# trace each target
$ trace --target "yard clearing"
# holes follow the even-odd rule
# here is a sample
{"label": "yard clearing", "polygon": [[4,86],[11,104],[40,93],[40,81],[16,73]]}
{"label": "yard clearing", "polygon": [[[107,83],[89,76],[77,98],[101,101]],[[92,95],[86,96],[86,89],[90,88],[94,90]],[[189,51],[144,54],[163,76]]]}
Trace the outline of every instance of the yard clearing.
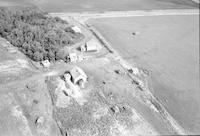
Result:
{"label": "yard clearing", "polygon": [[[176,132],[172,131],[158,115],[154,117],[154,112],[150,110],[147,106],[140,102],[140,92],[127,76],[126,72],[117,62],[113,60],[109,56],[104,58],[98,58],[78,63],[76,65],[83,69],[89,78],[85,88],[80,90],[81,94],[83,92],[84,104],[80,103],[79,101],[81,97],[77,98],[71,95],[69,91],[68,95],[65,94],[65,102],[67,103],[58,103],[60,99],[64,98],[62,95],[63,91],[58,92],[58,88],[62,90],[58,81],[58,76],[55,76],[47,78],[47,85],[51,94],[54,106],[54,117],[59,123],[60,128],[70,136],[90,136],[95,135],[102,136],[106,135],[113,136],[121,136],[144,135],[173,134],[176,134]],[[145,113],[147,113],[152,120],[147,119],[144,117],[145,111],[149,111]],[[116,74],[115,71],[117,69],[123,73],[119,74]],[[67,88],[70,86],[66,83]]]}
{"label": "yard clearing", "polygon": [[157,16],[120,18],[109,18],[93,19],[89,20],[89,24],[92,24],[119,53],[122,57],[134,66],[138,67],[145,70],[148,70],[150,74],[149,79],[151,90],[156,97],[161,101],[164,106],[169,112],[179,123],[183,127],[190,133],[198,134],[200,129],[200,118],[199,114],[200,110],[199,75],[199,15],[172,15],[170,16]]}

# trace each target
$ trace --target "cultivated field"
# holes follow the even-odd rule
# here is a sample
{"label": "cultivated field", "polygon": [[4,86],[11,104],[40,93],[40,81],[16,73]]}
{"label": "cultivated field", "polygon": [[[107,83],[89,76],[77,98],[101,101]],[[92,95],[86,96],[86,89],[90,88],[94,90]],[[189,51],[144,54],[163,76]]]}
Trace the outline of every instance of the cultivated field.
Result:
{"label": "cultivated field", "polygon": [[139,10],[163,9],[167,9],[194,8],[199,6],[191,0],[140,0],[120,0],[122,1],[116,0],[83,0],[85,1],[79,0],[35,0],[31,1],[27,0],[0,0],[0,6],[15,6],[32,5],[30,4],[35,5],[41,8],[46,11],[51,12],[73,12],[94,11],[102,11],[100,12],[106,11],[110,11],[123,10],[121,11],[130,10]]}
{"label": "cultivated field", "polygon": [[35,3],[40,7],[43,9],[48,11],[49,12],[74,12],[93,11],[105,11],[128,10],[140,10],[145,9],[143,10],[154,9],[161,9],[180,8],[191,8],[196,7],[196,3],[195,5],[192,1],[184,0],[137,0],[120,0],[122,1],[116,0],[83,0],[85,1],[79,0],[61,0],[57,1],[51,0],[35,0]]}
{"label": "cultivated field", "polygon": [[31,1],[25,0],[0,0],[0,7],[3,6],[1,7],[12,6],[28,6],[33,5],[29,2]]}
{"label": "cultivated field", "polygon": [[100,32],[122,56],[132,64],[144,69],[149,70],[150,74],[149,78],[151,89],[155,96],[159,98],[159,99],[170,113],[185,129],[191,133],[200,133],[200,114],[199,116],[200,111],[199,74],[199,19],[198,15],[179,15],[175,16],[164,16],[123,18],[106,18],[90,20],[89,23],[95,26]]}

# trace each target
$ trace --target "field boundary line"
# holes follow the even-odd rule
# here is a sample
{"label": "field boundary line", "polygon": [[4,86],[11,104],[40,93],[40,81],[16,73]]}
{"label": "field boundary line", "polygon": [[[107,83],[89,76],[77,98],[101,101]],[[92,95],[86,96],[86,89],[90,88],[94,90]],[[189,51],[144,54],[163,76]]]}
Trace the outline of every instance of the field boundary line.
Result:
{"label": "field boundary line", "polygon": [[200,1],[198,0],[191,0],[194,2],[198,4],[200,3]]}
{"label": "field boundary line", "polygon": [[174,15],[199,15],[199,9],[167,9],[165,10],[144,10],[126,11],[115,11],[97,12],[77,12],[59,13],[49,13],[49,15],[54,16],[58,16],[62,18],[65,18],[66,16],[70,16],[77,19],[78,20],[87,20],[91,18],[102,18],[119,17],[126,17],[149,16],[157,16]]}

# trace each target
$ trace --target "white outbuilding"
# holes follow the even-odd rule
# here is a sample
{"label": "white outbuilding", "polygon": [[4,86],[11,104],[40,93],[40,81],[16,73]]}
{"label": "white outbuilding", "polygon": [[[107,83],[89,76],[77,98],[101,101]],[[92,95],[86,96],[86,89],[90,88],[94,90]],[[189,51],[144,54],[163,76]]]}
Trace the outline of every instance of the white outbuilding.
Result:
{"label": "white outbuilding", "polygon": [[76,53],[69,53],[68,59],[69,57],[70,62],[76,62],[78,59],[78,57]]}
{"label": "white outbuilding", "polygon": [[15,48],[11,46],[7,46],[6,49],[7,47],[8,52],[12,53],[16,53],[17,52],[16,48]]}
{"label": "white outbuilding", "polygon": [[95,52],[99,51],[100,47],[101,47],[99,43],[94,39],[91,40],[85,43],[85,45],[81,46],[81,51],[84,52],[86,51],[91,52]]}
{"label": "white outbuilding", "polygon": [[49,60],[43,60],[45,61],[41,61],[41,65],[46,68],[50,67],[50,64]]}
{"label": "white outbuilding", "polygon": [[85,82],[87,81],[87,76],[84,71],[80,68],[76,66],[74,68],[70,70],[70,73],[72,77],[72,82],[73,80],[74,84],[77,84],[80,80],[84,80],[82,81]]}
{"label": "white outbuilding", "polygon": [[82,33],[81,29],[77,26],[74,26],[70,28],[76,33]]}

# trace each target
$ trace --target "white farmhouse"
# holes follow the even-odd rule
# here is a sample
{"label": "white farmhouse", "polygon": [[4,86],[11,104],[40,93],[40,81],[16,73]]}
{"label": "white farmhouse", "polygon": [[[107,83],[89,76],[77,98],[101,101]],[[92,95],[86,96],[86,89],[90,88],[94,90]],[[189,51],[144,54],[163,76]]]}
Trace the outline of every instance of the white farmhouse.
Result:
{"label": "white farmhouse", "polygon": [[84,71],[80,68],[76,66],[74,68],[70,70],[71,78],[71,79],[74,84],[78,84],[84,88],[85,81],[86,83],[87,81],[87,76]]}

